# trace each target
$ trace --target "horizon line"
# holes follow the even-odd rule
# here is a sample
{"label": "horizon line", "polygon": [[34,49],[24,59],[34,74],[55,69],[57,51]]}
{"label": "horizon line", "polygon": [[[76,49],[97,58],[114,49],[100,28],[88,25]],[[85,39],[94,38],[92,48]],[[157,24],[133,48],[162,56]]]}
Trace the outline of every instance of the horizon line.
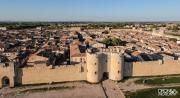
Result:
{"label": "horizon line", "polygon": [[125,22],[125,23],[129,22],[132,23],[130,22],[134,23],[138,23],[138,22],[142,23],[146,22],[149,23],[147,22],[152,23],[165,23],[174,22],[179,23],[180,21],[27,21],[29,20],[25,21],[21,20],[23,21],[10,21],[12,20],[6,21],[7,20],[3,21],[0,21],[0,23],[4,23],[2,22],[8,23],[9,21],[9,23],[13,22],[11,23],[16,22],[33,22],[37,23],[38,22],[43,22],[41,23],[45,22],[43,23],[47,22],[52,23],[50,22],[54,23],[52,22],[56,23],[60,22],[58,23],[63,22],[68,22],[66,23],[73,22],[86,23],[90,22],[93,23],[94,23],[98,22],[96,23],[100,22],[98,23],[119,23],[123,22],[121,23]]}

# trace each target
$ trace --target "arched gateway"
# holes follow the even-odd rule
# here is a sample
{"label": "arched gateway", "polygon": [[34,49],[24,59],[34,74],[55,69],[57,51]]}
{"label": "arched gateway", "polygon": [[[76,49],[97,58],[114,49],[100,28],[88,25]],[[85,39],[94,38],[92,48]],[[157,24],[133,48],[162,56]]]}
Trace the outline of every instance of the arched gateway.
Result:
{"label": "arched gateway", "polygon": [[2,82],[2,87],[5,87],[10,86],[10,81],[8,77],[6,76],[4,77],[3,77],[1,81],[2,81],[1,84]]}

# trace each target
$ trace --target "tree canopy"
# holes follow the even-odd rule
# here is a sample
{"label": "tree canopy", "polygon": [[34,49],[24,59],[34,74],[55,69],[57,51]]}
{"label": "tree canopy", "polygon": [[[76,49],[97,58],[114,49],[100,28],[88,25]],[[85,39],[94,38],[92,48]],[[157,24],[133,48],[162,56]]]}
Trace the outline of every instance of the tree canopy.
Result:
{"label": "tree canopy", "polygon": [[103,40],[102,43],[104,44],[108,47],[109,46],[122,46],[126,45],[127,42],[120,40],[122,39],[116,38],[107,38]]}

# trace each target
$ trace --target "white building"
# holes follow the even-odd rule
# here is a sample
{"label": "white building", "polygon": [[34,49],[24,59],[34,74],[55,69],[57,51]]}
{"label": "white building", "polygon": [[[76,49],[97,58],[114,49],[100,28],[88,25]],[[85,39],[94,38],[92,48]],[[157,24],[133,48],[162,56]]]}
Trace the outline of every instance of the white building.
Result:
{"label": "white building", "polygon": [[180,45],[180,40],[177,40],[177,44]]}
{"label": "white building", "polygon": [[6,31],[8,29],[5,27],[0,27],[0,30]]}

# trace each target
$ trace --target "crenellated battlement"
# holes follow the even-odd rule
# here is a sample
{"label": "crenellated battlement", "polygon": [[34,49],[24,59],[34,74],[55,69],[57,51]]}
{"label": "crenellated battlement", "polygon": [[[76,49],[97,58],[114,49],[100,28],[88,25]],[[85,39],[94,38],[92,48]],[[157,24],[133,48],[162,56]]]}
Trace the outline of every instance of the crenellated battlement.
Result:
{"label": "crenellated battlement", "polygon": [[124,52],[122,47],[111,47],[107,48],[101,48],[99,49],[101,53],[102,52],[108,52],[119,53],[123,53]]}
{"label": "crenellated battlement", "polygon": [[13,62],[7,62],[5,63],[0,63],[0,68],[5,68],[14,67],[14,66]]}

